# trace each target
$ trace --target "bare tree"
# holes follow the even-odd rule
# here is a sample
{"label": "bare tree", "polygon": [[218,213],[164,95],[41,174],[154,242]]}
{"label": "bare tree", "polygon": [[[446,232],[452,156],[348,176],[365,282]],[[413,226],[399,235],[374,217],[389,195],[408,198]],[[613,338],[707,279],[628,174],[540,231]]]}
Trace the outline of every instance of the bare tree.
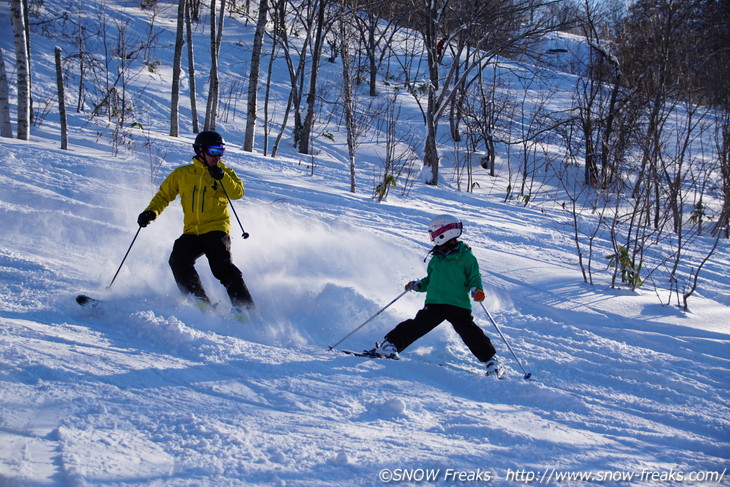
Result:
{"label": "bare tree", "polygon": [[257,100],[259,76],[261,59],[261,53],[264,39],[268,10],[268,0],[260,0],[259,5],[258,20],[253,43],[249,76],[248,94],[247,115],[244,144],[243,149],[249,152],[253,152],[256,121],[257,117]]}
{"label": "bare tree", "polygon": [[[277,58],[277,50],[279,43],[279,37],[282,29],[282,25],[278,13],[278,5],[273,3],[272,7],[273,13],[271,16],[273,21],[273,28],[271,34],[272,42],[267,71],[267,76],[265,84],[264,107],[264,121],[263,126],[264,130],[263,145],[263,154],[268,155],[270,124],[269,106],[271,94],[271,84],[273,76],[273,70],[275,62]],[[282,2],[285,0],[276,0]]]}
{"label": "bare tree", "polygon": [[717,234],[724,234],[725,238],[730,238],[730,111],[723,110],[717,120],[715,140],[717,154],[720,167],[722,199],[722,207],[716,223],[713,232]]}
{"label": "bare tree", "polygon": [[215,0],[211,0],[210,14],[211,42],[211,65],[209,83],[209,88],[205,120],[204,125],[204,130],[215,130],[217,117],[219,96],[219,77],[218,62],[225,14],[226,0],[221,0],[220,12],[218,16],[218,25],[216,28],[216,4]]}
{"label": "bare tree", "polygon": [[29,120],[32,124],[34,121],[33,94],[32,86],[33,72],[31,65],[32,56],[31,51],[30,19],[29,0],[22,0],[24,22],[25,26],[24,32],[27,56],[28,74],[28,89],[30,116]]}
{"label": "bare tree", "polygon": [[326,32],[329,28],[329,22],[326,23],[326,11],[329,4],[330,0],[318,0],[316,8],[317,12],[314,39],[314,46],[312,50],[312,59],[309,86],[306,101],[306,112],[299,141],[299,152],[303,154],[310,154],[310,140],[315,120],[315,107],[317,100],[317,85],[322,48],[322,46]]}
{"label": "bare tree", "polygon": [[87,28],[84,22],[79,22],[76,35],[76,44],[78,48],[78,74],[79,78],[77,94],[76,112],[80,113],[83,111],[85,103],[85,87],[87,72],[87,59],[92,69],[93,67],[92,61],[89,60],[90,56],[86,48],[86,43],[88,39],[87,34]]}
{"label": "bare tree", "polygon": [[4,56],[2,48],[0,48],[0,137],[11,138],[13,137],[10,115],[9,98],[9,92],[4,60]]}
{"label": "bare tree", "polygon": [[187,0],[178,0],[176,35],[173,64],[171,95],[170,126],[170,136],[174,137],[178,137],[179,133],[179,95],[183,45],[184,43],[184,22]]}
{"label": "bare tree", "polygon": [[[287,0],[278,0],[275,11],[280,29],[277,33],[277,39],[281,45],[289,73],[291,88],[279,133],[272,149],[272,157],[276,155],[281,139],[286,128],[290,111],[294,114],[294,125],[293,132],[295,145],[297,145],[303,131],[300,111],[303,94],[304,73],[307,60],[307,51],[315,24],[316,11],[312,2],[305,2],[299,6],[301,10],[295,10],[292,22],[287,22]],[[290,43],[288,30],[290,25],[303,29],[304,33],[301,50],[297,51],[293,43]],[[298,54],[298,63],[294,65],[293,54]]]}
{"label": "bare tree", "polygon": [[[296,12],[293,23],[297,23],[305,32],[301,51],[297,52],[293,44],[289,42],[289,38],[287,18],[287,0],[278,0],[275,13],[276,23],[279,27],[276,38],[282,48],[288,71],[291,87],[280,129],[271,152],[272,158],[276,155],[289,119],[289,113],[294,112],[294,142],[296,146],[302,131],[302,126],[300,110],[302,99],[304,76],[304,70],[307,60],[307,50],[314,26],[313,18],[314,12],[311,2],[304,2],[301,11]],[[298,54],[299,61],[295,66],[292,54]]]}
{"label": "bare tree", "polygon": [[187,46],[188,62],[189,94],[191,108],[192,128],[193,133],[199,133],[199,127],[196,96],[196,85],[194,61],[194,49],[192,31],[192,22],[191,15],[192,5],[197,3],[189,0],[185,2],[185,19]]}
{"label": "bare tree", "polygon": [[508,102],[506,97],[498,97],[498,87],[499,79],[497,74],[498,66],[495,62],[492,66],[492,77],[485,76],[487,71],[483,69],[478,70],[479,77],[474,88],[465,99],[464,112],[465,122],[468,138],[473,140],[473,151],[481,144],[484,148],[484,155],[480,162],[481,166],[489,171],[491,177],[496,177],[496,131],[501,113],[506,110]]}
{"label": "bare tree", "polygon": [[[418,158],[412,149],[413,137],[410,133],[404,133],[398,129],[401,112],[401,106],[396,95],[392,94],[381,97],[380,105],[371,115],[378,127],[377,133],[379,137],[376,141],[378,148],[383,152],[380,157],[382,161],[383,169],[376,179],[373,192],[373,197],[380,201],[387,197],[390,190],[400,184],[404,196],[413,182],[411,178],[414,165],[418,163]],[[383,140],[379,139],[382,133]]]}
{"label": "bare tree", "polygon": [[68,149],[68,134],[66,110],[64,85],[62,61],[62,51],[60,47],[55,47],[56,80],[57,85],[60,121],[61,135],[61,149],[64,150]]}
{"label": "bare tree", "polygon": [[17,138],[23,140],[29,140],[29,129],[31,114],[30,81],[29,55],[27,42],[28,28],[25,19],[23,4],[22,0],[10,0],[12,23],[13,27],[16,55],[17,87],[18,91],[17,100],[17,115],[18,119],[17,128]]}
{"label": "bare tree", "polygon": [[386,1],[377,1],[363,6],[363,11],[353,18],[357,22],[361,45],[365,52],[367,63],[369,93],[371,97],[377,96],[377,77],[378,71],[386,55],[389,51],[388,47],[400,29],[398,22],[404,13],[399,13],[392,2]]}
{"label": "bare tree", "polygon": [[[556,129],[561,141],[565,145],[564,150],[558,151],[559,156],[546,155],[547,163],[551,166],[557,177],[558,182],[563,191],[559,198],[566,197],[568,202],[563,201],[561,206],[570,219],[571,237],[575,245],[578,262],[584,282],[593,285],[593,269],[592,265],[596,239],[603,225],[604,217],[610,211],[609,204],[610,198],[600,198],[600,204],[597,200],[591,209],[586,207],[587,202],[593,200],[591,193],[596,189],[590,185],[581,184],[574,174],[579,166],[579,158],[580,150],[579,146],[580,137],[574,136],[573,131],[578,129],[572,124],[564,124]],[[587,213],[592,213],[597,216],[593,219],[587,219],[582,216]]]}
{"label": "bare tree", "polygon": [[356,136],[355,117],[355,103],[354,99],[351,66],[350,50],[351,36],[351,20],[354,16],[352,11],[342,3],[339,18],[339,29],[340,53],[342,62],[343,84],[343,97],[342,101],[345,123],[348,152],[348,160],[350,171],[350,192],[356,193],[355,165]]}
{"label": "bare tree", "polygon": [[[419,106],[426,128],[426,136],[423,155],[424,169],[423,179],[428,184],[438,185],[439,159],[437,144],[438,123],[459,91],[449,88],[453,86],[465,86],[475,79],[473,72],[486,64],[497,55],[518,56],[527,51],[529,44],[558,27],[549,18],[541,18],[530,24],[531,14],[545,2],[537,0],[478,0],[474,2],[464,2],[445,0],[407,0],[404,5],[411,10],[411,23],[421,36],[426,66],[425,73],[410,73],[407,64],[403,66],[407,88]],[[456,46],[452,56],[451,66],[441,69],[442,51],[447,46]],[[474,55],[461,57],[467,48],[472,51]],[[466,36],[466,42],[456,42],[461,36]]]}

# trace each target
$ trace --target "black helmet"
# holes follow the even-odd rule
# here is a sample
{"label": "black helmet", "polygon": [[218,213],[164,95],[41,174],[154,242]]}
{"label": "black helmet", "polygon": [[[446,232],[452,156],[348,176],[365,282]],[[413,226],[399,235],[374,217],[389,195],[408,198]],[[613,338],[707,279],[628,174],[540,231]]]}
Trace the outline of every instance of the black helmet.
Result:
{"label": "black helmet", "polygon": [[222,136],[218,132],[212,131],[204,131],[199,133],[196,137],[194,142],[193,147],[195,151],[198,155],[202,154],[208,147],[215,146],[225,146],[225,142]]}

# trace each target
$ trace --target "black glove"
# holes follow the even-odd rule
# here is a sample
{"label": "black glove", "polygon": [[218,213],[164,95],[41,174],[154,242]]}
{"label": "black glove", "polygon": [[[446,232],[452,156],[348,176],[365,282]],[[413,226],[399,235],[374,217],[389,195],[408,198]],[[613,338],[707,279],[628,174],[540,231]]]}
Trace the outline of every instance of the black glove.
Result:
{"label": "black glove", "polygon": [[153,211],[149,210],[144,210],[138,217],[137,223],[141,227],[146,227],[151,221],[155,220],[157,215]]}
{"label": "black glove", "polygon": [[219,166],[215,165],[211,166],[207,166],[210,174],[212,178],[216,180],[220,180],[224,177],[224,173],[223,169]]}

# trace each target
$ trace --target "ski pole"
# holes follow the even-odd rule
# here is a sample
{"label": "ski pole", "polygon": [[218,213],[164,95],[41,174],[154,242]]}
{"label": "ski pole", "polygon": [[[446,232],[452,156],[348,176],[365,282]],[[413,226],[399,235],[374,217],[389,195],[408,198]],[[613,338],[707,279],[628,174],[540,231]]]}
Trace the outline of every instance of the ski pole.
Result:
{"label": "ski pole", "polygon": [[245,239],[249,238],[249,234],[245,231],[240,220],[229,196],[222,182],[220,182],[220,185],[223,190],[226,197],[228,201],[230,207],[233,211],[235,217],[242,231],[242,237]]}
{"label": "ski pole", "polygon": [[393,304],[404,295],[409,291],[405,290],[399,295],[389,303],[372,316],[339,341],[333,345],[328,348],[332,350],[340,344],[375,318]]}
{"label": "ski pole", "polygon": [[126,259],[142,228],[140,225],[133,239],[118,268],[113,278],[110,283],[107,287],[107,289],[111,288],[111,287],[118,275]]}
{"label": "ski pole", "polygon": [[521,368],[524,375],[523,379],[527,380],[531,377],[531,373],[527,372],[526,370],[514,352],[512,348],[506,338],[493,318],[482,302],[479,303],[491,322],[497,330],[502,339],[507,346],[512,355]]}

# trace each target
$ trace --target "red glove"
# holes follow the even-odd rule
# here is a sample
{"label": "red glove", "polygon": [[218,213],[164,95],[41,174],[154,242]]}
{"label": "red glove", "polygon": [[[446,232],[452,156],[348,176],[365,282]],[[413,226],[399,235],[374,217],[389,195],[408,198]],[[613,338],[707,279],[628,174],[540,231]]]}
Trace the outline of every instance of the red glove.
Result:
{"label": "red glove", "polygon": [[482,302],[485,298],[485,294],[483,290],[476,288],[472,288],[471,293],[471,295],[475,301],[480,302]]}

